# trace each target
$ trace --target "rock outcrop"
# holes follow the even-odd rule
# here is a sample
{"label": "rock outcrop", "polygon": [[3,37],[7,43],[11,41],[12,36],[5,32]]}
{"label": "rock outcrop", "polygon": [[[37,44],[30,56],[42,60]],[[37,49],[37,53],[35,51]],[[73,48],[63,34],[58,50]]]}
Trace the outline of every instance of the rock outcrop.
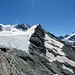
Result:
{"label": "rock outcrop", "polygon": [[60,36],[57,38],[65,44],[72,46],[74,49],[75,47],[75,33],[74,32],[70,35]]}
{"label": "rock outcrop", "polygon": [[59,42],[57,38],[53,35],[45,31],[41,26],[42,25],[37,25],[37,27],[36,27],[34,32],[31,36],[29,40],[30,42],[29,49],[28,47],[29,51],[28,49],[29,52],[21,51],[23,50],[18,50],[15,48],[3,47],[2,45],[0,48],[0,75],[75,75],[75,50],[71,47],[67,45],[62,44],[64,43]]}
{"label": "rock outcrop", "polygon": [[2,31],[2,26],[0,24],[0,31]]}
{"label": "rock outcrop", "polygon": [[19,24],[14,27],[20,30],[25,31],[29,29],[31,27],[27,24]]}

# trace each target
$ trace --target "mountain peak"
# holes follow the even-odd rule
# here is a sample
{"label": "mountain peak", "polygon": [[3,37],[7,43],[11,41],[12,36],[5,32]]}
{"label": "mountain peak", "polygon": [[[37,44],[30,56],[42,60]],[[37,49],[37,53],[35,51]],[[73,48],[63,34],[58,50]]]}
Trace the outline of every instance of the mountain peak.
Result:
{"label": "mountain peak", "polygon": [[[74,49],[70,46],[66,45],[62,43],[52,34],[44,30],[40,24],[37,24],[33,26],[30,28],[29,28],[25,31],[24,31],[19,28],[22,25],[18,25],[18,24],[14,26],[20,26],[17,28],[13,26],[15,25],[10,26],[11,25],[3,26],[2,26],[3,31],[2,32],[0,32],[0,74],[3,75],[26,75],[24,74],[29,75],[74,75],[75,73],[75,53]],[[5,30],[5,33],[3,28],[10,30],[8,29],[13,29],[15,28],[17,30],[19,31],[14,32]],[[5,34],[7,32],[12,32],[12,34]],[[27,26],[29,25],[26,25],[22,24],[24,26],[22,27]],[[1,33],[4,32],[4,34],[3,34]]]}
{"label": "mountain peak", "polygon": [[9,25],[11,24],[7,25],[0,24],[0,31],[25,31],[29,29],[31,27],[27,24],[21,24]]}
{"label": "mountain peak", "polygon": [[66,44],[71,45],[69,46],[75,47],[75,32],[71,33],[73,34],[62,36],[60,36],[57,38]]}
{"label": "mountain peak", "polygon": [[14,27],[20,30],[25,31],[31,27],[27,24],[18,24]]}

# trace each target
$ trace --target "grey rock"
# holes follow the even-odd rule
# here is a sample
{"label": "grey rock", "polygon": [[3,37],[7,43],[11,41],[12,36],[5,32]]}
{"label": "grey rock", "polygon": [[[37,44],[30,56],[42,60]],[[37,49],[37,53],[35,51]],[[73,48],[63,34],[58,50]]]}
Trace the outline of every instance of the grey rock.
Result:
{"label": "grey rock", "polygon": [[[57,38],[57,37],[50,33],[45,31],[41,26],[42,25],[37,25],[36,29],[35,27],[35,32],[33,34],[30,38],[29,53],[28,53],[24,51],[15,49],[16,48],[11,48],[0,46],[0,75],[75,75],[75,66],[71,63],[70,62],[70,61],[74,63],[75,63],[75,50],[71,47],[67,45],[63,45],[62,49],[61,47],[54,43],[54,41],[60,42],[59,41]],[[46,33],[49,37],[50,38],[54,40],[53,42],[51,39],[51,42],[49,42],[47,43],[55,48],[50,49],[52,48],[49,47],[45,47],[45,41],[47,41],[48,39],[45,40],[45,35]],[[51,61],[50,60],[52,59],[49,59],[53,57],[49,56],[51,55],[47,56],[47,52],[52,54],[53,55],[55,60]],[[57,52],[60,48],[65,55],[61,55],[61,54]],[[59,61],[61,60],[56,58],[60,57],[63,61],[64,62]],[[69,61],[64,60],[67,59]],[[63,60],[63,58],[64,58],[66,59]]]}
{"label": "grey rock", "polygon": [[25,31],[29,29],[31,27],[27,24],[19,24],[14,27],[20,30]]}
{"label": "grey rock", "polygon": [[2,31],[2,27],[3,28],[0,24],[0,31]]}

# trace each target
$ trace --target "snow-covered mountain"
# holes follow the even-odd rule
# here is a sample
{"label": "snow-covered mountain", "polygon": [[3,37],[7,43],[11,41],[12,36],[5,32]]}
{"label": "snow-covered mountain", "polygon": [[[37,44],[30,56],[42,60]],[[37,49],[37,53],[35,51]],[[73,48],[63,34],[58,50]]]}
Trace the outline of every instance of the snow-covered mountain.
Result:
{"label": "snow-covered mountain", "polygon": [[[2,45],[2,46],[12,47],[13,48],[19,49],[24,51],[29,50],[27,49],[29,45],[29,39],[32,33],[34,33],[34,29],[35,29],[36,25],[33,26],[32,28],[29,28],[29,25],[24,25],[24,26],[26,26],[26,28],[28,28],[28,30],[27,29],[23,30],[21,29],[21,24],[18,30],[16,27],[18,27],[19,26],[19,24],[18,25],[1,25],[2,26],[2,31],[0,31],[0,45]],[[23,24],[22,24],[23,25]],[[26,46],[26,47],[25,47]]]}
{"label": "snow-covered mountain", "polygon": [[29,29],[31,27],[27,24],[22,24],[10,25],[11,24],[7,25],[0,24],[0,31],[10,31],[14,32],[21,31],[25,31]]}
{"label": "snow-covered mountain", "polygon": [[64,43],[72,46],[73,47],[75,47],[75,33],[70,34],[72,35],[60,36],[59,38],[60,40],[64,42]]}
{"label": "snow-covered mountain", "polygon": [[[67,45],[66,45],[62,43],[52,34],[46,31],[42,28],[40,24],[36,24],[38,25],[35,25],[30,28],[27,29],[29,30],[24,31],[20,29],[14,30],[16,31],[13,31],[14,27],[13,29],[10,27],[12,29],[11,31],[7,29],[7,30],[5,29],[1,30],[0,33],[0,62],[1,60],[0,65],[0,74],[3,75],[75,75],[75,51],[71,46]],[[16,29],[16,27],[14,28]]]}

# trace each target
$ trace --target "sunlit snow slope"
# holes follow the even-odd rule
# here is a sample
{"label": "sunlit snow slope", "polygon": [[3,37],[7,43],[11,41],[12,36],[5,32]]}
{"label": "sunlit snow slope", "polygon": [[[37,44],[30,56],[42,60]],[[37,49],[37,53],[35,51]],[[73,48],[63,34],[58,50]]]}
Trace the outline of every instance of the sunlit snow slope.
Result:
{"label": "sunlit snow slope", "polygon": [[11,25],[2,25],[3,28],[2,29],[4,30],[0,31],[0,45],[9,47],[10,48],[14,48],[28,52],[29,42],[29,40],[30,36],[34,33],[34,29],[38,26],[36,25],[35,25],[27,30],[28,31],[23,31],[19,30],[14,27],[16,25],[9,26]]}

